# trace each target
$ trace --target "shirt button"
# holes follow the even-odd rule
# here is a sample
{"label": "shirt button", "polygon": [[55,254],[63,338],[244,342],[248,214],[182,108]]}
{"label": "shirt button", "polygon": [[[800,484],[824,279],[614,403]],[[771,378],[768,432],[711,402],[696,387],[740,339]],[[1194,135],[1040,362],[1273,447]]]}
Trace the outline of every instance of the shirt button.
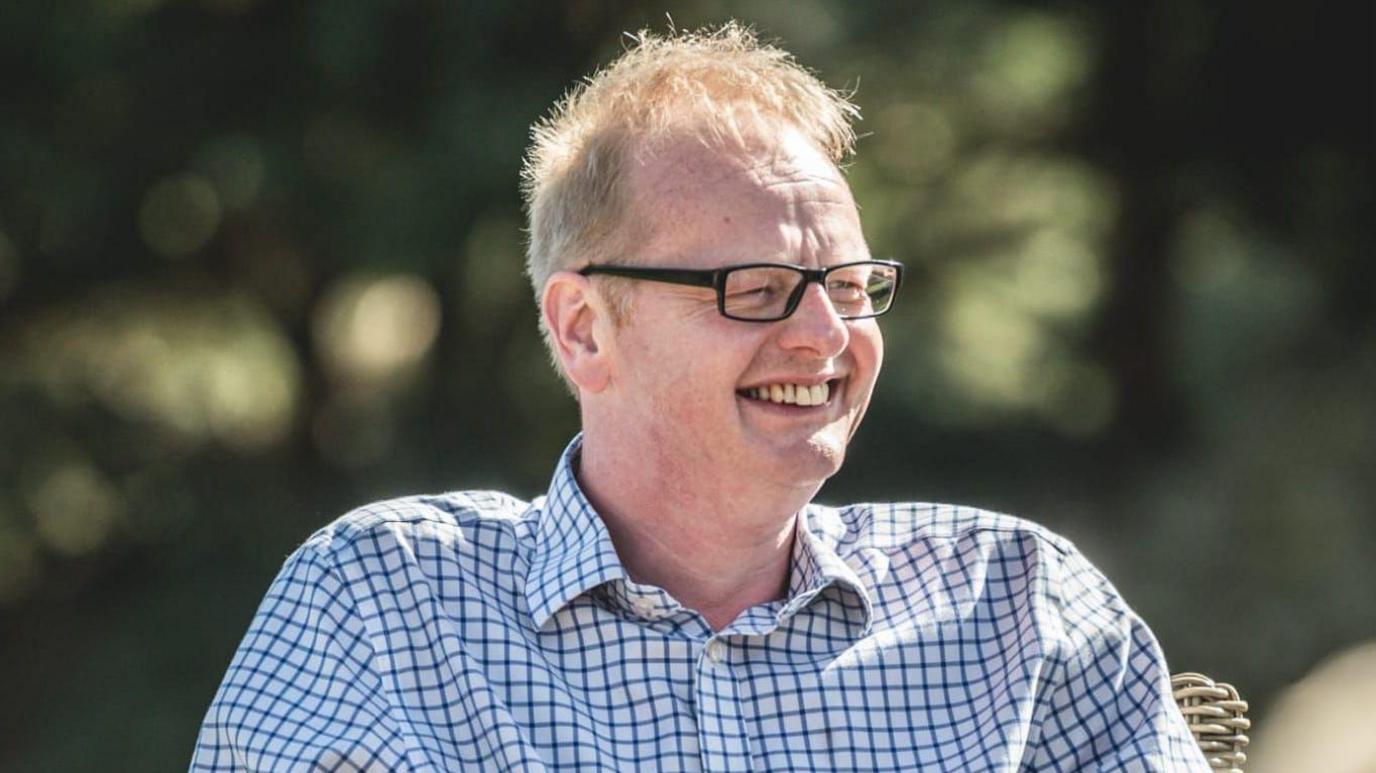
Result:
{"label": "shirt button", "polygon": [[715,664],[721,664],[725,658],[725,646],[720,640],[712,639],[705,646],[705,654],[708,660]]}
{"label": "shirt button", "polygon": [[636,612],[644,617],[650,617],[656,611],[656,605],[654,601],[647,597],[638,597],[632,600],[632,605]]}

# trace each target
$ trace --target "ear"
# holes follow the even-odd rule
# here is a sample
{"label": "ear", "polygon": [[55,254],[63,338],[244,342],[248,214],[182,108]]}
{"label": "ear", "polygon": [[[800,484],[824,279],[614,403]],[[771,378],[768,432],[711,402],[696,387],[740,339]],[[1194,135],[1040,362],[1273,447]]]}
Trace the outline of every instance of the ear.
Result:
{"label": "ear", "polygon": [[594,393],[604,391],[610,380],[610,362],[606,345],[610,334],[610,314],[601,296],[597,294],[588,278],[573,272],[561,271],[552,275],[546,283],[541,301],[541,313],[550,332],[555,354],[569,378],[579,390]]}

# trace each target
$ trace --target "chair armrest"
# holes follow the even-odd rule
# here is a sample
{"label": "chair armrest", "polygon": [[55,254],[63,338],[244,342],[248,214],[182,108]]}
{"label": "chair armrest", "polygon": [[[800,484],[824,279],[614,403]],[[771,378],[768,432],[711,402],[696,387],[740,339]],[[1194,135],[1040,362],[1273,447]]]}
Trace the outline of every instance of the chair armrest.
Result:
{"label": "chair armrest", "polygon": [[1247,758],[1243,750],[1251,740],[1244,732],[1250,729],[1251,723],[1245,716],[1248,706],[1233,686],[1225,683],[1218,683],[1199,673],[1187,672],[1172,676],[1171,681],[1173,696],[1191,731],[1209,763],[1212,769],[1239,773]]}

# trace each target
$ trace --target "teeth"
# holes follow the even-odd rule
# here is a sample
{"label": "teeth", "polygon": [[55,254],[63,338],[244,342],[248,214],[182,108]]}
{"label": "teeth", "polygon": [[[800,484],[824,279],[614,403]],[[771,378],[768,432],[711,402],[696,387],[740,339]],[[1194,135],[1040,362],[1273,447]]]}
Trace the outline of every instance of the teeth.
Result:
{"label": "teeth", "polygon": [[795,384],[789,383],[757,387],[749,390],[749,394],[756,399],[784,404],[794,404],[805,407],[822,405],[826,403],[829,398],[830,391],[827,383],[811,385]]}

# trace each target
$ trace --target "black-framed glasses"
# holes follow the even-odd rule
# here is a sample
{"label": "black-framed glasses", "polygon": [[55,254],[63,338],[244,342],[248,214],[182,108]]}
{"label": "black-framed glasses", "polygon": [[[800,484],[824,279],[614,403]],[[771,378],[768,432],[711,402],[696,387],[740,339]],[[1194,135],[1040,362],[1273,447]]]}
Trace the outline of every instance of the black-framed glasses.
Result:
{"label": "black-framed glasses", "polygon": [[900,262],[888,260],[867,260],[816,268],[777,263],[757,263],[728,266],[712,270],[702,270],[625,266],[610,264],[591,264],[576,272],[584,276],[603,275],[708,288],[716,290],[718,311],[727,318],[750,322],[770,322],[787,318],[797,310],[809,282],[815,282],[822,286],[840,318],[849,320],[876,317],[887,312],[891,307],[901,281],[903,267]]}

